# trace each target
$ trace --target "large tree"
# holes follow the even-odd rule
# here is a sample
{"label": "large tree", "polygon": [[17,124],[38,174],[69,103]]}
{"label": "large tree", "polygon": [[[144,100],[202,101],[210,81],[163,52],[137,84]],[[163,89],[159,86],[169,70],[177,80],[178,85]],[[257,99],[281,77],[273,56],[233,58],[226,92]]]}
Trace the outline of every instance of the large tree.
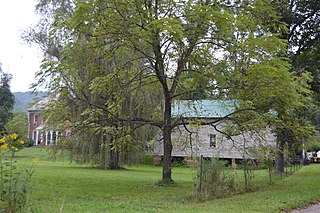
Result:
{"label": "large tree", "polygon": [[[39,23],[24,33],[24,38],[26,41],[38,44],[44,52],[45,59],[43,62],[42,70],[38,73],[39,80],[38,84],[44,83],[45,87],[53,94],[59,94],[51,103],[50,109],[46,113],[49,118],[47,122],[51,127],[55,125],[57,129],[62,128],[72,129],[72,140],[65,140],[60,142],[57,148],[68,149],[74,159],[80,162],[88,162],[100,165],[104,168],[119,168],[121,163],[131,163],[139,159],[139,155],[144,151],[143,144],[152,137],[153,128],[144,127],[137,131],[124,130],[119,123],[108,122],[107,115],[98,113],[101,108],[105,107],[105,102],[111,97],[112,91],[101,94],[91,92],[91,81],[100,76],[107,75],[108,71],[107,67],[117,63],[117,57],[115,57],[107,63],[103,60],[105,54],[99,50],[95,50],[92,44],[88,43],[86,34],[82,34],[78,38],[72,37],[77,40],[77,45],[69,45],[61,38],[65,38],[64,29],[50,27],[57,26],[72,14],[73,10],[73,5],[72,1],[39,0],[36,10],[41,16]],[[159,97],[147,91],[140,97],[130,94],[136,98],[126,98],[123,108],[122,113],[129,112],[142,115],[147,107],[142,101],[152,104]],[[58,67],[53,71],[54,65],[59,62],[63,62],[63,66]],[[131,138],[132,143],[125,143],[124,138]],[[47,74],[54,80],[47,83]],[[123,131],[131,137],[124,135]],[[50,69],[50,73],[45,70]]]}
{"label": "large tree", "polygon": [[[319,121],[318,113],[319,109],[318,105],[319,97],[319,69],[318,56],[320,33],[319,25],[320,21],[320,2],[316,0],[307,1],[303,0],[282,0],[278,1],[273,1],[279,13],[281,20],[287,25],[287,30],[283,31],[280,36],[288,42],[288,45],[286,55],[290,60],[291,65],[290,70],[295,76],[301,76],[308,72],[312,75],[312,81],[309,81],[310,88],[314,94],[315,105],[310,105],[302,111],[297,112],[293,112],[292,119],[286,120],[286,122],[295,123],[302,123],[307,126],[311,120],[313,124],[318,125]],[[302,142],[302,138],[307,138],[311,131],[302,130],[298,135],[292,129],[292,125],[288,124],[278,129],[279,150],[277,164],[277,172],[283,172],[284,168],[284,146],[287,144],[292,147]]]}
{"label": "large tree", "polygon": [[14,96],[10,90],[10,81],[12,78],[13,77],[9,74],[3,72],[0,64],[0,111],[0,132],[3,132],[5,129],[5,125],[9,120],[12,115],[12,111],[14,106],[14,100],[15,102]]}
{"label": "large tree", "polygon": [[[171,154],[172,150],[171,133],[174,127],[181,124],[181,119],[172,117],[171,107],[175,99],[190,97],[196,97],[198,93],[209,95],[213,98],[226,98],[240,100],[233,120],[246,121],[255,119],[255,123],[263,121],[265,125],[282,123],[292,115],[292,111],[303,105],[304,95],[309,93],[305,90],[305,78],[296,78],[288,72],[289,64],[281,57],[286,49],[285,42],[278,38],[278,32],[284,30],[272,5],[266,0],[220,1],[101,1],[97,0],[88,2],[78,1],[71,18],[62,22],[57,20],[51,31],[51,37],[60,44],[62,50],[58,59],[45,61],[42,72],[38,74],[44,76],[50,75],[56,86],[54,90],[58,92],[62,88],[80,83],[75,79],[66,79],[65,76],[85,76],[98,73],[93,79],[89,78],[85,86],[89,86],[90,96],[100,97],[98,105],[88,102],[89,106],[82,115],[86,116],[86,123],[100,131],[114,132],[118,142],[123,142],[122,138],[128,135],[134,130],[146,125],[158,126],[162,132],[164,144],[164,154],[162,180],[166,182],[172,181],[171,168]],[[144,113],[135,113],[134,108],[125,108],[132,100],[138,100],[147,93],[158,98],[157,91],[160,91],[159,101],[148,107]],[[74,54],[75,48],[85,44],[85,49],[90,50],[92,60],[79,60],[79,55],[85,51]],[[272,116],[271,110],[282,113],[280,118]],[[148,99],[142,99],[142,104],[147,103]],[[77,95],[71,90],[70,96]]]}
{"label": "large tree", "polygon": [[[128,89],[125,87],[105,89],[102,84],[96,88],[96,92],[92,92],[91,86],[93,81],[105,76],[109,74],[107,67],[112,66],[118,62],[117,57],[112,59],[109,64],[100,59],[105,55],[102,55],[83,39],[81,42],[67,47],[61,52],[64,56],[63,60],[58,61],[59,65],[54,70],[56,78],[50,85],[49,89],[59,95],[56,99],[51,102],[51,106],[48,112],[50,119],[50,125],[59,124],[64,120],[68,120],[68,125],[72,130],[74,140],[67,146],[77,161],[89,162],[101,165],[105,168],[115,169],[120,167],[122,163],[132,163],[134,157],[138,158],[138,156],[143,150],[143,141],[150,140],[149,134],[152,129],[144,128],[143,132],[133,131],[130,130],[130,125],[124,125],[119,121],[115,121],[110,118],[110,113],[122,115],[124,117],[130,117],[130,114],[142,114],[151,107],[157,98],[156,93],[149,94],[151,91],[146,91],[141,95],[122,91]],[[48,59],[43,65],[43,67],[50,67],[53,63]],[[115,94],[123,94],[123,96],[115,96]],[[131,143],[126,143],[129,138]],[[115,77],[115,83],[119,83]],[[49,71],[54,71],[51,67]]]}
{"label": "large tree", "polygon": [[288,41],[288,53],[291,60],[292,67],[292,71],[299,75],[302,71],[307,71],[311,73],[313,77],[313,81],[311,83],[311,88],[318,97],[320,92],[319,85],[319,66],[320,68],[319,57],[320,31],[319,27],[320,19],[320,2],[316,0],[304,1],[306,0],[282,0],[278,2],[277,8],[280,11],[281,19],[287,26],[288,30],[283,32],[281,36]]}

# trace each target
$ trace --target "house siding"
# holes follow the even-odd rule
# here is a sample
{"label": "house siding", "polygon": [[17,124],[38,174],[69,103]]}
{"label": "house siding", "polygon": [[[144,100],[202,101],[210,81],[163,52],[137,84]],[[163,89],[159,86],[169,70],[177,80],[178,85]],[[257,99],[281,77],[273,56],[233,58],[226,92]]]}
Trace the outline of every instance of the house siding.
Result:
{"label": "house siding", "polygon": [[[260,133],[247,132],[237,136],[233,136],[232,140],[227,138],[226,135],[219,132],[213,127],[209,125],[196,126],[186,125],[187,131],[184,126],[180,126],[174,129],[171,136],[173,145],[172,156],[175,157],[199,157],[203,154],[203,157],[229,158],[241,159],[245,158],[256,159],[259,145],[266,146],[268,145],[275,146],[276,140],[274,135],[269,130],[258,132]],[[161,134],[159,133],[155,139],[154,154],[156,156],[163,156],[163,142]],[[210,146],[210,135],[215,135],[215,147]],[[226,123],[225,123],[220,123],[217,127],[222,130]]]}

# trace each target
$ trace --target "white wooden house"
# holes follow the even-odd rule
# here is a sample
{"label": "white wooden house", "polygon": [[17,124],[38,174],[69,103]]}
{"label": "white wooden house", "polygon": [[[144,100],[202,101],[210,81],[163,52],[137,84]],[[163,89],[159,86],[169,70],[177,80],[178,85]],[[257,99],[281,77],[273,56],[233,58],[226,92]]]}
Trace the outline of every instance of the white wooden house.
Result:
{"label": "white wooden house", "polygon": [[[276,145],[276,139],[270,130],[255,132],[245,132],[229,138],[221,132],[231,124],[227,119],[220,119],[233,112],[237,103],[234,101],[208,100],[189,101],[174,101],[172,111],[174,118],[182,118],[189,121],[193,120],[196,123],[192,124],[180,125],[174,129],[171,136],[173,145],[172,157],[189,158],[204,156],[203,157],[235,160],[248,159],[257,159],[259,154],[259,147],[274,146]],[[163,142],[161,133],[156,136],[154,144],[154,154],[155,158],[161,158],[163,155]],[[215,122],[215,127],[211,125],[198,125],[197,122],[204,121],[217,121],[222,120],[216,123]]]}

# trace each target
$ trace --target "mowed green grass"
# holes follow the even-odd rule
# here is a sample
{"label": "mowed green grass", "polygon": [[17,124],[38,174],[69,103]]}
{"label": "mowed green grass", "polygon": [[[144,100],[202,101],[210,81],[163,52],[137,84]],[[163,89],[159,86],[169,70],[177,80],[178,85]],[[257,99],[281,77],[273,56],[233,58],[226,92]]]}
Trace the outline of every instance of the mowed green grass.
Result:
{"label": "mowed green grass", "polygon": [[[204,202],[199,202],[192,197],[196,169],[188,168],[173,168],[173,178],[178,183],[176,187],[161,187],[154,184],[161,179],[161,166],[145,165],[137,166],[115,171],[98,169],[87,165],[80,165],[63,160],[50,161],[46,149],[36,148],[27,148],[18,153],[17,160],[24,165],[31,164],[31,160],[35,157],[40,159],[36,166],[36,170],[32,179],[33,188],[29,200],[29,207],[28,211],[33,212],[278,212],[287,211],[320,200],[320,165],[305,166],[291,176],[283,178],[273,176],[274,184],[269,186],[267,171],[261,170],[256,172],[255,182],[259,187],[255,192],[236,195],[223,199],[216,199]],[[243,172],[238,170],[240,177]]]}

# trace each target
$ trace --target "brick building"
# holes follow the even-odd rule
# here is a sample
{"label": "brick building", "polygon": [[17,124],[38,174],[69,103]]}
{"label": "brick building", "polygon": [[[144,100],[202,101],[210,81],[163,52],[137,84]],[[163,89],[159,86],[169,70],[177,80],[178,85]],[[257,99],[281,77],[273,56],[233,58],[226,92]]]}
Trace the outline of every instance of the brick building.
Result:
{"label": "brick building", "polygon": [[48,104],[49,99],[47,98],[46,98],[42,100],[33,105],[32,107],[27,110],[28,116],[28,138],[34,141],[34,145],[36,146],[41,144],[44,145],[52,145],[57,144],[57,140],[62,133],[63,132],[52,129],[48,128],[50,127],[45,126],[44,111],[46,107]]}

